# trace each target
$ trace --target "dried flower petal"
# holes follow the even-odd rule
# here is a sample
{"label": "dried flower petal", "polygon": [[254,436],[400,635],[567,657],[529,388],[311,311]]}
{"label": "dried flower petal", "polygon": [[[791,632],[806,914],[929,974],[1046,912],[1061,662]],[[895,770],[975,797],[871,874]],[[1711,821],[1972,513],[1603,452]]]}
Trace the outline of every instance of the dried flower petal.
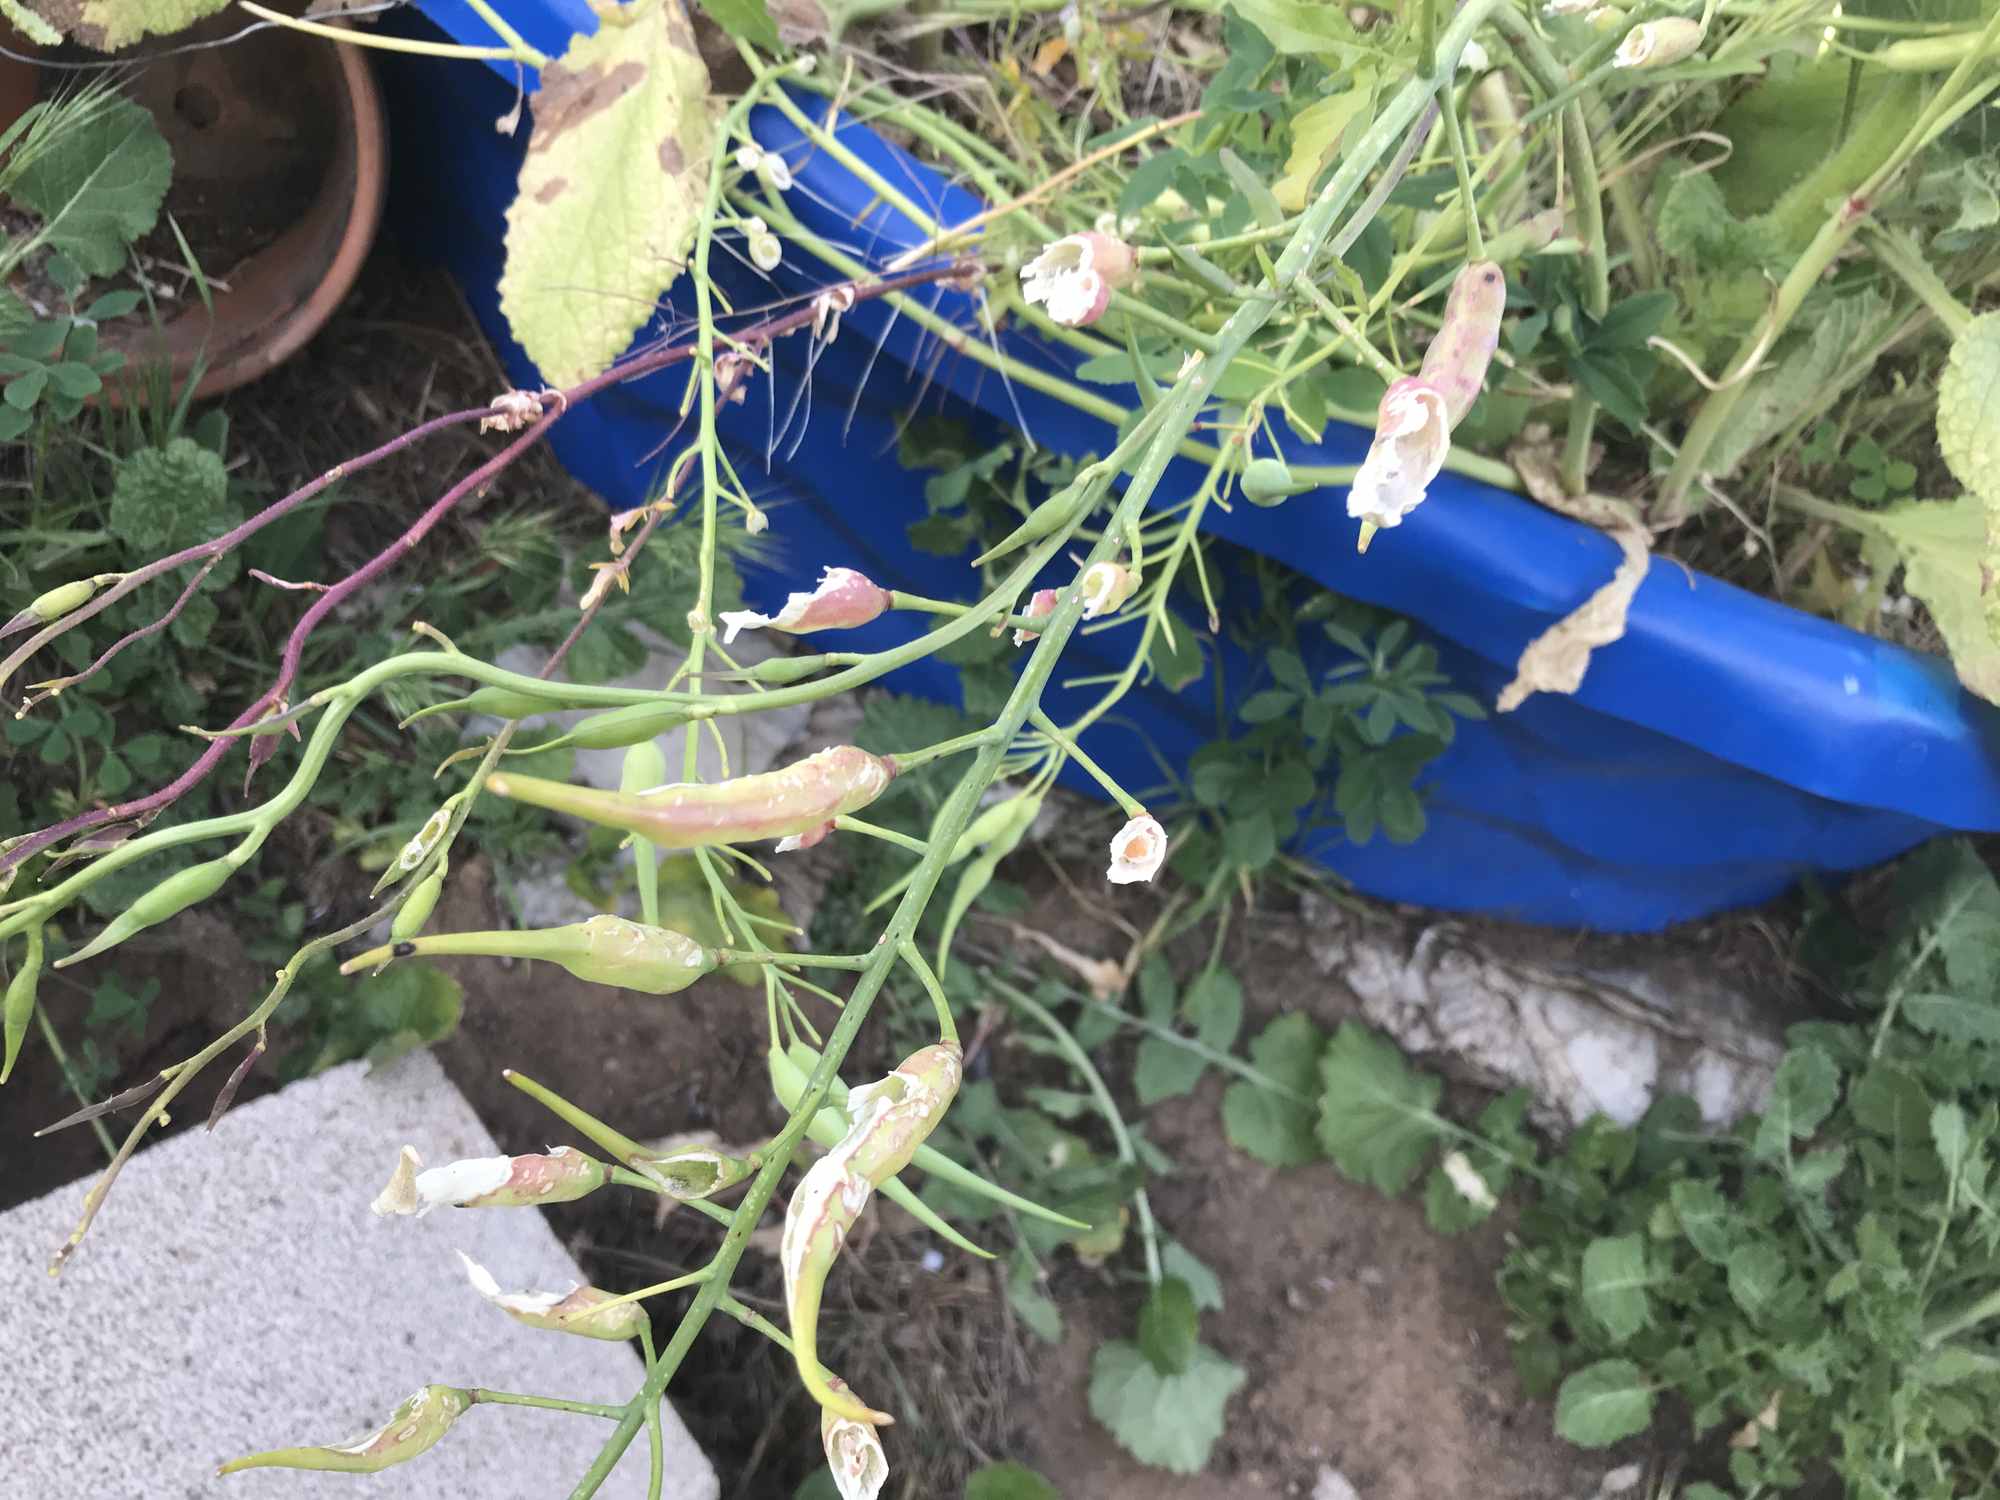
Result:
{"label": "dried flower petal", "polygon": [[1166,858],[1168,837],[1162,825],[1150,815],[1142,814],[1124,824],[1110,844],[1111,861],[1106,878],[1110,883],[1121,884],[1151,881]]}
{"label": "dried flower petal", "polygon": [[1428,485],[1441,469],[1450,447],[1450,424],[1445,396],[1417,377],[1405,377],[1391,384],[1381,400],[1375,437],[1348,494],[1347,513],[1365,522],[1361,546],[1364,551],[1373,528],[1396,527],[1426,496]]}
{"label": "dried flower petal", "polygon": [[1129,600],[1143,581],[1139,570],[1116,563],[1102,562],[1087,568],[1079,580],[1084,600],[1082,615],[1083,619],[1093,619],[1113,613]]}
{"label": "dried flower petal", "polygon": [[[831,1410],[823,1408],[821,1418],[823,1448],[841,1500],[877,1500],[889,1474],[889,1466],[874,1426],[838,1416]],[[834,1377],[828,1381],[829,1388],[844,1394],[848,1388],[841,1379]]]}
{"label": "dried flower petal", "polygon": [[1045,306],[1052,321],[1068,326],[1085,326],[1099,319],[1107,307],[1111,290],[1128,282],[1136,268],[1136,255],[1126,243],[1100,231],[1094,230],[1064,237],[1049,244],[1020,271],[1025,301]]}
{"label": "dried flower petal", "polygon": [[[1036,592],[1031,598],[1027,607],[1020,613],[1029,620],[1044,618],[1053,613],[1058,599],[1058,590],[1051,588],[1044,588]],[[1038,638],[1040,632],[1025,628],[1017,628],[1013,635],[1013,644],[1018,648],[1029,640]]]}
{"label": "dried flower petal", "polygon": [[620,1300],[613,1294],[591,1286],[574,1285],[562,1292],[531,1292],[503,1293],[487,1269],[461,1251],[460,1258],[472,1287],[486,1300],[525,1325],[608,1341],[621,1341],[635,1337],[650,1320],[641,1302]]}
{"label": "dried flower petal", "polygon": [[374,1473],[416,1457],[435,1445],[450,1427],[473,1403],[472,1392],[443,1385],[427,1385],[402,1402],[382,1426],[347,1445],[277,1449],[232,1460],[218,1467],[218,1476],[263,1467],[358,1473]]}
{"label": "dried flower petal", "polygon": [[792,592],[778,615],[771,616],[751,611],[725,611],[718,617],[725,629],[724,644],[731,644],[744,629],[771,628],[794,635],[828,629],[854,628],[871,622],[893,606],[893,595],[854,569],[839,567],[825,569],[814,592]]}
{"label": "dried flower petal", "polygon": [[439,1206],[472,1207],[506,1207],[572,1201],[593,1191],[610,1179],[606,1165],[570,1147],[559,1147],[546,1154],[461,1159],[437,1168],[425,1169],[414,1147],[404,1146],[391,1179],[370,1207],[377,1216],[422,1216]]}
{"label": "dried flower petal", "polygon": [[1704,29],[1699,21],[1685,17],[1670,17],[1636,26],[1626,34],[1613,57],[1614,67],[1644,69],[1664,67],[1683,60],[1697,52],[1704,38]]}

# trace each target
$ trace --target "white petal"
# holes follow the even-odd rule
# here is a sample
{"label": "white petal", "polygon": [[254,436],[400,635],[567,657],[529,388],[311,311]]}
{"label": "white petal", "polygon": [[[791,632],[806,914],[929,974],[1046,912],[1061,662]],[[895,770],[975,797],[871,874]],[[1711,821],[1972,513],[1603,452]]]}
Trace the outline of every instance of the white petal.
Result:
{"label": "white petal", "polygon": [[511,1157],[499,1156],[490,1158],[461,1159],[441,1167],[425,1170],[416,1177],[415,1188],[424,1205],[420,1213],[438,1205],[457,1206],[496,1191],[507,1184],[512,1174]]}
{"label": "white petal", "polygon": [[390,1181],[372,1202],[371,1209],[376,1216],[417,1215],[426,1210],[416,1188],[417,1175],[422,1169],[421,1159],[414,1147],[406,1145],[402,1149]]}
{"label": "white petal", "polygon": [[763,628],[773,623],[773,617],[752,611],[723,611],[718,619],[725,628],[724,645],[732,644],[742,630]]}
{"label": "white petal", "polygon": [[1142,814],[1127,822],[1110,843],[1111,862],[1106,877],[1110,883],[1121,884],[1151,881],[1166,857],[1168,838],[1163,826],[1151,816]]}

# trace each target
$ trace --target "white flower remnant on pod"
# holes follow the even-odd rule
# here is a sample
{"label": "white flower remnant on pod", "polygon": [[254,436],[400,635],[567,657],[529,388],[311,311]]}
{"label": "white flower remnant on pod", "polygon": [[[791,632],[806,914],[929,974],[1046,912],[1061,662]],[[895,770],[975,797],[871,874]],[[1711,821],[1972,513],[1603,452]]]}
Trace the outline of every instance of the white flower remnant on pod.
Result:
{"label": "white flower remnant on pod", "polygon": [[1109,866],[1106,877],[1111,884],[1124,884],[1151,881],[1163,863],[1167,853],[1168,837],[1162,825],[1151,816],[1143,813],[1125,824],[1111,841]]}
{"label": "white flower remnant on pod", "polygon": [[767,272],[775,269],[782,261],[782,244],[760,216],[752,216],[743,222],[747,253],[752,263],[757,269]]}
{"label": "white flower remnant on pod", "polygon": [[[889,1474],[885,1452],[873,1426],[838,1416],[831,1411],[822,1409],[822,1440],[829,1467],[841,1500],[877,1500]],[[836,1378],[828,1382],[835,1390],[846,1391],[845,1383]]]}
{"label": "white flower remnant on pod", "polygon": [[1472,1165],[1464,1153],[1455,1151],[1444,1156],[1441,1166],[1454,1189],[1471,1204],[1489,1212],[1498,1207],[1497,1200],[1483,1177]]}
{"label": "white flower remnant on pod", "polygon": [[544,1155],[461,1159],[437,1168],[425,1169],[415,1148],[404,1146],[391,1179],[370,1207],[377,1216],[423,1216],[436,1207],[498,1207],[570,1201],[589,1193],[609,1179],[605,1165],[569,1147],[559,1147]]}
{"label": "white flower remnant on pod", "polygon": [[1083,596],[1082,619],[1095,619],[1114,612],[1130,599],[1143,580],[1139,571],[1117,563],[1101,562],[1086,569],[1079,581]]}
{"label": "white flower remnant on pod", "polygon": [[724,644],[731,644],[744,629],[772,628],[790,634],[802,634],[820,630],[853,628],[871,622],[892,606],[893,596],[856,570],[842,567],[825,569],[818,587],[811,593],[793,592],[775,617],[748,610],[723,612],[718,618],[725,629]]}
{"label": "white flower remnant on pod", "polygon": [[451,812],[448,806],[437,809],[413,838],[407,842],[397,857],[397,868],[406,873],[415,869],[434,847],[450,822]]}
{"label": "white flower remnant on pod", "polygon": [[[1044,588],[1035,593],[1022,613],[1024,619],[1033,620],[1045,618],[1054,612],[1058,598],[1058,591],[1052,588]],[[1038,637],[1040,632],[1026,627],[1014,630],[1013,643],[1017,648]]]}
{"label": "white flower remnant on pod", "polygon": [[774,192],[783,193],[795,184],[788,163],[780,154],[763,149],[753,143],[741,147],[733,154],[737,166],[746,173],[754,173],[765,186]]}
{"label": "white flower remnant on pod", "polygon": [[1625,35],[1613,57],[1614,67],[1640,69],[1664,67],[1686,59],[1698,50],[1704,38],[1701,22],[1685,17],[1669,17],[1636,26]]}
{"label": "white flower remnant on pod", "polygon": [[595,1287],[574,1284],[560,1293],[551,1291],[503,1293],[488,1270],[462,1251],[458,1253],[471,1284],[481,1297],[526,1325],[610,1341],[620,1341],[635,1337],[649,1318],[639,1301],[624,1302]]}
{"label": "white flower remnant on pod", "polygon": [[1110,235],[1094,230],[1064,237],[1049,244],[1020,271],[1026,302],[1043,305],[1052,321],[1067,326],[1085,326],[1096,321],[1107,308],[1111,290],[1129,282],[1136,268],[1136,257],[1130,246]]}
{"label": "white flower remnant on pod", "polygon": [[518,390],[509,390],[491,399],[489,407],[492,414],[482,418],[479,424],[479,432],[496,431],[509,434],[520,430],[543,415],[543,397],[537,393]]}

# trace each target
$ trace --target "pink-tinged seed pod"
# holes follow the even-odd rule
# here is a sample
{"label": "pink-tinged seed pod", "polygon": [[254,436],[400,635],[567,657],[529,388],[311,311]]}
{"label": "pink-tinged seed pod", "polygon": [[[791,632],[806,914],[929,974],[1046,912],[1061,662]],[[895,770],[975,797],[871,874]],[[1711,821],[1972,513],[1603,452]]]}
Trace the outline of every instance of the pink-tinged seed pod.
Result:
{"label": "pink-tinged seed pod", "polygon": [[[821,1419],[822,1443],[840,1500],[877,1500],[889,1474],[886,1456],[874,1427],[838,1416],[831,1410],[823,1408]],[[845,1382],[833,1376],[828,1382],[829,1388],[840,1394],[849,1392]]]}
{"label": "pink-tinged seed pod", "polygon": [[1443,394],[1418,377],[1404,377],[1391,384],[1381,400],[1375,437],[1351,488],[1347,504],[1348,514],[1364,521],[1359,546],[1364,552],[1376,528],[1394,527],[1425,498],[1428,485],[1440,470],[1449,449],[1450,425],[1448,405]]}
{"label": "pink-tinged seed pod", "polygon": [[[1031,598],[1027,607],[1020,612],[1024,618],[1031,620],[1044,618],[1053,613],[1058,599],[1058,590],[1051,588],[1044,588],[1036,592]],[[1029,640],[1038,638],[1040,631],[1019,627],[1013,634],[1013,644],[1018,648]]]}
{"label": "pink-tinged seed pod", "polygon": [[563,1292],[530,1292],[502,1293],[491,1272],[462,1252],[458,1252],[469,1280],[481,1297],[527,1326],[608,1341],[623,1341],[637,1336],[651,1320],[640,1302],[621,1300],[613,1294],[589,1285],[575,1285]]}
{"label": "pink-tinged seed pod", "polygon": [[520,957],[555,963],[582,980],[657,995],[678,993],[717,968],[717,955],[681,932],[602,913],[584,922],[550,929],[446,933],[410,938],[362,953],[342,964],[342,974],[368,969],[397,958],[431,956],[497,956]]}
{"label": "pink-tinged seed pod", "polygon": [[426,1170],[414,1147],[404,1146],[391,1179],[370,1207],[377,1216],[423,1216],[436,1207],[514,1207],[573,1201],[593,1192],[610,1180],[608,1165],[569,1147],[558,1147],[547,1153],[464,1159]]}
{"label": "pink-tinged seed pod", "polygon": [[846,629],[868,624],[893,606],[893,595],[851,568],[826,568],[816,589],[812,593],[793,592],[777,615],[771,616],[751,611],[725,611],[718,617],[725,628],[724,644],[732,643],[744,629],[769,628],[795,635],[830,629]]}
{"label": "pink-tinged seed pod", "polygon": [[435,1445],[473,1403],[472,1392],[443,1385],[427,1385],[402,1402],[381,1427],[347,1445],[276,1449],[235,1459],[218,1467],[218,1476],[265,1467],[357,1473],[375,1473],[416,1457]]}
{"label": "pink-tinged seed pod", "polygon": [[849,1392],[830,1388],[816,1359],[816,1327],[825,1280],[874,1189],[908,1166],[916,1150],[948,1110],[962,1077],[962,1053],[954,1043],[941,1043],[916,1052],[883,1081],[850,1091],[846,1109],[852,1124],[846,1136],[810,1168],[794,1192],[787,1209],[780,1252],[794,1352],[803,1384],[823,1408],[840,1418],[864,1425],[884,1425],[893,1419],[862,1404]]}
{"label": "pink-tinged seed pod", "polygon": [[1445,397],[1450,427],[1457,427],[1480,394],[1492,356],[1497,349],[1502,316],[1506,305],[1505,277],[1500,266],[1490,260],[1468,264],[1454,280],[1440,329],[1427,350],[1418,378]]}
{"label": "pink-tinged seed pod", "polygon": [[893,761],[850,746],[829,748],[783,769],[715,783],[679,783],[640,793],[612,792],[506,773],[489,776],[486,789],[496,794],[634,833],[663,848],[690,848],[803,835],[872,803],[887,787],[897,772]]}

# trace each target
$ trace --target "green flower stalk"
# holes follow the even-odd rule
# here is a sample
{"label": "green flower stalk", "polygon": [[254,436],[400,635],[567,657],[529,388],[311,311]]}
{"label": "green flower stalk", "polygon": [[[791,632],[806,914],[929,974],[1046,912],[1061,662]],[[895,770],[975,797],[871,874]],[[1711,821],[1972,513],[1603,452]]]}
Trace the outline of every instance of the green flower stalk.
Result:
{"label": "green flower stalk", "polygon": [[372,1474],[415,1458],[437,1444],[453,1424],[474,1402],[470,1391],[443,1385],[427,1385],[402,1402],[382,1426],[347,1445],[285,1448],[254,1454],[232,1460],[218,1467],[218,1476],[265,1467]]}
{"label": "green flower stalk", "polygon": [[917,1149],[948,1110],[962,1077],[962,1053],[954,1043],[941,1043],[916,1052],[883,1081],[850,1091],[846,1109],[852,1122],[847,1136],[809,1169],[788,1204],[780,1252],[795,1359],[804,1385],[824,1409],[841,1418],[866,1425],[885,1425],[894,1419],[867,1407],[846,1390],[833,1390],[816,1359],[816,1325],[826,1278],[874,1190],[909,1165]]}
{"label": "green flower stalk", "polygon": [[663,848],[689,848],[803,836],[817,832],[838,817],[859,811],[879,797],[896,774],[895,761],[849,746],[830,748],[782,769],[715,783],[677,783],[640,793],[611,792],[531,777],[495,773],[485,784],[495,794],[636,834]]}
{"label": "green flower stalk", "polygon": [[62,969],[106,951],[141,931],[165,921],[215,894],[237,868],[237,862],[227,855],[180,871],[157,884],[117,916],[86,946],[56,962],[55,968]]}
{"label": "green flower stalk", "polygon": [[0,1057],[0,1084],[4,1084],[13,1070],[35,1009],[39,979],[44,953],[43,927],[39,924],[28,928],[26,953],[22,964],[9,982],[0,1011],[0,1025],[4,1025],[4,1055]]}
{"label": "green flower stalk", "polygon": [[589,1194],[610,1180],[611,1170],[606,1164],[570,1147],[556,1147],[550,1153],[463,1159],[427,1170],[414,1147],[404,1146],[391,1179],[370,1206],[376,1216],[424,1216],[437,1207],[519,1207],[573,1201]]}
{"label": "green flower stalk", "polygon": [[575,1285],[563,1292],[529,1292],[503,1293],[488,1270],[463,1252],[458,1252],[469,1280],[480,1296],[524,1325],[617,1343],[636,1337],[651,1322],[641,1302],[624,1300],[593,1286]]}
{"label": "green flower stalk", "polygon": [[409,938],[369,950],[343,963],[340,973],[349,974],[399,958],[418,956],[511,956],[554,962],[579,979],[656,995],[677,993],[717,968],[718,955],[680,932],[605,914],[577,924],[542,930],[461,932]]}

